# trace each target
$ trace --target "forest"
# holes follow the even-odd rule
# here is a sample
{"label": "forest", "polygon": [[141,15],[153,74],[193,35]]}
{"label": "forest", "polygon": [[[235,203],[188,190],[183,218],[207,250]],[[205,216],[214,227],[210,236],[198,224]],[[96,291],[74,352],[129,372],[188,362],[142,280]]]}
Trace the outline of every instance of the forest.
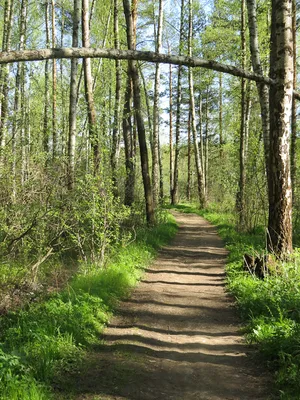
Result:
{"label": "forest", "polygon": [[247,342],[257,346],[266,369],[271,371],[276,382],[276,393],[283,399],[300,399],[300,179],[298,118],[300,94],[298,90],[298,36],[300,4],[297,0],[22,0],[0,0],[0,354],[0,399],[80,399],[57,390],[60,376],[68,373],[76,365],[84,362],[88,349],[95,345],[118,304],[142,278],[143,272],[156,256],[158,250],[175,236],[178,228],[172,211],[198,214],[215,225],[229,252],[226,264],[226,289],[234,298],[243,322]]}

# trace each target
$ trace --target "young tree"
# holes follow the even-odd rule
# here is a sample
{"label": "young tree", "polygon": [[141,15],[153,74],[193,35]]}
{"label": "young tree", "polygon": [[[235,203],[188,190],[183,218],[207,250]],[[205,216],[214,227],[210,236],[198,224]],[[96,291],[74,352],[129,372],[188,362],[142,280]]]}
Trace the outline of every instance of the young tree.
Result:
{"label": "young tree", "polygon": [[[155,69],[154,93],[153,114],[153,127],[152,150],[152,173],[153,195],[154,206],[157,206],[159,199],[159,107],[160,85],[160,65],[161,64],[157,63]],[[164,5],[163,0],[159,0],[159,8],[158,23],[156,39],[156,44],[155,49],[156,53],[160,53],[162,45],[163,16],[163,7]],[[154,19],[154,24],[156,24],[155,21]]]}
{"label": "young tree", "polygon": [[[84,58],[83,63],[84,74],[85,90],[85,94],[87,107],[88,117],[88,124],[89,136],[91,144],[93,155],[93,163],[94,175],[98,174],[100,163],[99,140],[98,135],[96,117],[96,112],[94,103],[93,88],[93,83],[91,62],[91,58]],[[89,0],[82,0],[82,37],[83,47],[88,48],[90,47],[90,25]]]}
{"label": "young tree", "polygon": [[[52,143],[53,146],[52,151],[52,156],[54,160],[57,155],[58,147],[58,143],[57,120],[57,64],[56,60],[53,60],[52,71]],[[52,48],[56,48],[56,11],[55,9],[56,5],[55,0],[51,0],[51,6],[52,14],[51,12],[52,34]]]}
{"label": "young tree", "polygon": [[[190,108],[191,124],[191,128],[193,136],[194,150],[197,178],[198,195],[200,207],[204,207],[206,202],[205,196],[204,179],[204,175],[201,161],[197,135],[196,122],[195,103],[194,88],[193,73],[191,68],[189,68],[189,79],[190,101]],[[193,13],[192,8],[193,4],[192,0],[189,0],[189,31],[188,44],[189,56],[192,57],[192,51],[193,29]],[[208,132],[206,132],[206,136],[208,137]]]}
{"label": "young tree", "polygon": [[[122,78],[121,61],[116,59],[115,64],[116,84],[115,95],[114,118],[112,136],[111,162],[112,176],[112,181],[115,192],[115,195],[117,192],[117,178],[116,176],[117,158],[116,156],[119,139],[120,111],[121,93]],[[114,43],[115,49],[120,49],[119,36],[119,7],[118,0],[114,0]]]}
{"label": "young tree", "polygon": [[[183,69],[181,65],[178,66],[177,81],[177,87],[176,110],[175,135],[175,149],[174,166],[173,171],[174,169],[173,185],[171,193],[171,204],[173,205],[177,203],[178,199],[177,200],[178,194],[178,171],[180,144],[180,138],[181,116],[181,112],[182,90],[182,71]],[[179,55],[182,55],[184,34],[184,14],[185,16],[184,8],[185,4],[184,0],[181,0],[181,8],[180,27],[179,50]]]}
{"label": "young tree", "polygon": [[[75,169],[75,149],[76,145],[77,123],[77,89],[78,81],[77,83],[78,67],[78,59],[72,59],[71,62],[70,92],[69,109],[69,120],[68,143],[68,187],[71,191],[74,187]],[[78,47],[79,42],[78,38],[79,38],[80,9],[80,0],[74,0],[73,19],[73,28],[72,43],[73,47]]]}

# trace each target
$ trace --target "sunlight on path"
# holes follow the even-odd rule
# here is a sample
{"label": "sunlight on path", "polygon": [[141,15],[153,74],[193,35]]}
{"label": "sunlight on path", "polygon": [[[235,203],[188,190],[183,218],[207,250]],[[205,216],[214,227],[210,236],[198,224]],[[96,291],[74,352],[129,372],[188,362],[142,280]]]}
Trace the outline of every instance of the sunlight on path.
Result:
{"label": "sunlight on path", "polygon": [[224,292],[224,266],[227,253],[214,228],[202,218],[192,214],[186,215],[174,212],[180,227],[177,235],[172,244],[161,250],[159,258],[148,270],[141,283],[130,298],[121,304],[119,312],[105,332],[103,345],[90,355],[85,370],[80,372],[77,377],[78,399],[91,399],[166,400],[170,399],[185,400],[195,399],[212,400],[268,399],[270,384],[266,375],[252,360],[250,347],[246,346],[239,332],[239,322],[230,297]]}

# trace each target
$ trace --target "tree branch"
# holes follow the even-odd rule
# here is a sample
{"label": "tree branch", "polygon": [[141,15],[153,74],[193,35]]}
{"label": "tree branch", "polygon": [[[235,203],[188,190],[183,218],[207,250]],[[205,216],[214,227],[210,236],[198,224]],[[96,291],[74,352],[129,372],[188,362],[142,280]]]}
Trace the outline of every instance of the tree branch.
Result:
{"label": "tree branch", "polygon": [[271,84],[272,80],[270,78],[261,76],[241,69],[237,67],[220,63],[216,61],[193,57],[181,56],[157,53],[148,51],[122,50],[116,49],[89,48],[59,48],[30,50],[18,51],[0,52],[0,64],[4,64],[25,61],[38,61],[50,59],[92,58],[103,58],[117,60],[135,60],[177,65],[181,65],[189,67],[200,67],[226,73],[251,80]]}
{"label": "tree branch", "polygon": [[[196,68],[203,68],[225,73],[235,76],[244,78],[252,81],[264,83],[268,85],[276,84],[273,80],[268,77],[262,76],[249,71],[244,70],[235,66],[220,63],[213,60],[207,60],[202,58],[164,54],[147,51],[126,50],[95,48],[58,48],[16,51],[0,52],[0,65],[17,62],[30,61],[40,61],[52,59],[92,58],[103,58],[115,60],[134,60],[175,65],[179,65]],[[300,100],[300,93],[294,90],[294,95],[297,100]]]}

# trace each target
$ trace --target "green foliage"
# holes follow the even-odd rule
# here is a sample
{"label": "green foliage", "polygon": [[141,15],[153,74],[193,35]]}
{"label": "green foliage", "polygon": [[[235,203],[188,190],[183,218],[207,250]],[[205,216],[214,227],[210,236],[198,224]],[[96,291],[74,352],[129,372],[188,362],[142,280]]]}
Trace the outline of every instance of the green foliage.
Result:
{"label": "green foliage", "polygon": [[158,215],[159,224],[151,229],[143,227],[137,230],[137,235],[130,242],[120,244],[111,259],[105,265],[83,261],[80,271],[63,291],[52,294],[39,303],[32,304],[18,311],[10,313],[0,319],[0,326],[2,349],[0,353],[0,393],[4,393],[0,399],[31,400],[42,400],[52,398],[45,384],[49,386],[56,374],[60,374],[77,364],[82,358],[85,348],[99,341],[99,336],[119,300],[128,294],[130,289],[135,285],[140,278],[146,265],[152,260],[158,248],[173,237],[177,229],[173,218],[164,212]]}
{"label": "green foliage", "polygon": [[240,312],[247,325],[246,331],[248,340],[253,343],[257,344],[261,352],[263,361],[267,362],[274,371],[282,399],[299,399],[300,387],[299,377],[300,373],[300,250],[296,249],[288,261],[282,262],[277,262],[272,271],[263,281],[243,270],[243,257],[245,253],[256,255],[266,254],[265,237],[263,229],[258,228],[249,233],[238,232],[235,228],[235,218],[231,215],[217,212],[212,209],[206,210],[200,210],[195,206],[183,205],[176,206],[182,212],[194,212],[204,217],[217,226],[220,235],[225,242],[229,253],[226,267],[228,288],[235,298]]}

